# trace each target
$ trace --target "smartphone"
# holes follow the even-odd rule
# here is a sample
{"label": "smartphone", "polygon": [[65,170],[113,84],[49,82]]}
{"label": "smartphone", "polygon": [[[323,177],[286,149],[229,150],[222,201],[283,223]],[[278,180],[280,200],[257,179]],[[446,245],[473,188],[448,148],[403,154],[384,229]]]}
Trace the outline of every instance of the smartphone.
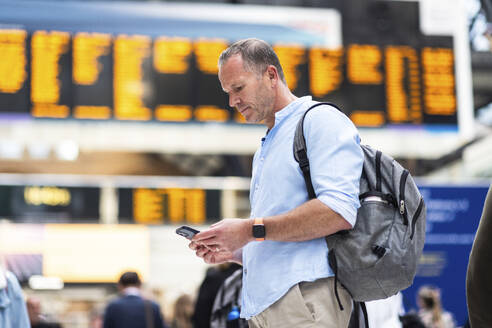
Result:
{"label": "smartphone", "polygon": [[201,232],[188,226],[182,226],[178,228],[177,227],[176,232],[177,234],[182,236],[190,240],[191,240],[194,235]]}

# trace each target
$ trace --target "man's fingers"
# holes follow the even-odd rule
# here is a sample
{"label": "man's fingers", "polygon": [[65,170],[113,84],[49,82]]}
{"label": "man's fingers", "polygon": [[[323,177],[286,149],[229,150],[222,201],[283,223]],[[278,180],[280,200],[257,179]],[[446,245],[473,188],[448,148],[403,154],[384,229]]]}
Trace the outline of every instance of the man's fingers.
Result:
{"label": "man's fingers", "polygon": [[213,229],[209,229],[196,234],[192,239],[192,241],[197,242],[204,243],[202,242],[206,240],[215,237],[216,235],[215,231]]}
{"label": "man's fingers", "polygon": [[198,247],[200,247],[200,245],[192,241],[188,246],[189,248],[193,250],[197,250]]}
{"label": "man's fingers", "polygon": [[199,246],[196,251],[196,255],[199,257],[205,258],[203,257],[205,257],[207,253],[211,252],[208,248],[201,246]]}

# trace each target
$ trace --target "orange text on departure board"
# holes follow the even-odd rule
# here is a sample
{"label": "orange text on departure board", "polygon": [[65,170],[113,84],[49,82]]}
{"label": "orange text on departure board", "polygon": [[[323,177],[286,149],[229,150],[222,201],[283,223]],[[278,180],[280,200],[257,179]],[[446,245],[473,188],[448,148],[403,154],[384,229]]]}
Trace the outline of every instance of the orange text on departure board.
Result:
{"label": "orange text on departure board", "polygon": [[382,56],[381,51],[378,46],[372,45],[367,45],[353,44],[348,46],[347,53],[347,76],[350,82],[356,84],[381,84],[383,81],[383,73],[381,72]]}
{"label": "orange text on departure board", "polygon": [[313,96],[318,97],[322,97],[338,89],[343,79],[343,49],[337,49],[335,50],[318,48],[311,48],[309,52],[309,73],[310,89]]}
{"label": "orange text on departure board", "polygon": [[424,101],[426,113],[434,115],[454,115],[456,111],[455,81],[454,78],[454,57],[451,49],[425,47],[422,51],[422,65],[424,92]]}
{"label": "orange text on departure board", "polygon": [[111,37],[109,34],[93,33],[77,33],[73,39],[73,79],[76,84],[85,85],[92,85],[97,82],[99,75],[102,70],[102,65],[98,60],[98,58],[109,54],[111,46]]}
{"label": "orange text on departure board", "polygon": [[290,45],[292,46],[284,45],[278,45],[273,47],[273,48],[277,55],[281,64],[287,84],[290,90],[295,90],[298,85],[300,74],[299,70],[299,66],[306,63],[307,60],[306,55],[306,51],[304,47],[296,45]]}
{"label": "orange text on departure board", "polygon": [[5,93],[15,93],[22,88],[27,77],[26,66],[26,39],[27,35],[26,31],[14,29],[0,29],[0,92]]}
{"label": "orange text on departure board", "polygon": [[222,51],[226,49],[228,45],[225,40],[217,39],[198,39],[194,44],[194,51],[196,58],[197,66],[200,71],[206,74],[210,74],[215,75],[218,73],[218,60],[220,55]]}
{"label": "orange text on departure board", "polygon": [[206,218],[206,200],[205,191],[201,189],[184,189],[178,188],[160,189],[138,188],[133,190],[133,205],[135,222],[145,224],[161,224],[167,221],[174,223],[188,222],[194,224],[201,224],[205,222]]}
{"label": "orange text on departure board", "polygon": [[[108,34],[94,33],[77,33],[73,38],[73,80],[75,84],[87,86],[94,86],[98,82],[100,74],[103,69],[103,64],[99,61],[100,57],[109,55],[111,48],[111,36]],[[107,106],[98,106],[76,105],[73,110],[73,117],[83,119],[109,119],[111,116],[111,108]]]}
{"label": "orange text on departure board", "polygon": [[153,64],[157,72],[168,74],[184,74],[190,69],[190,58],[192,54],[192,43],[190,39],[186,38],[181,38],[159,37],[154,41],[153,56]]}
{"label": "orange text on departure board", "polygon": [[420,73],[418,55],[415,49],[407,46],[390,46],[385,49],[386,92],[387,113],[389,122],[394,123],[403,123],[407,122],[418,123],[422,123],[422,117],[420,81]]}
{"label": "orange text on departure board", "polygon": [[[226,41],[221,39],[199,39],[194,44],[194,51],[198,68],[202,73],[216,76],[218,73],[218,60],[222,52],[226,49],[228,45]],[[218,107],[213,104],[201,104],[195,108],[194,113],[196,121],[210,121],[223,122],[229,120],[229,113],[226,109]]]}
{"label": "orange text on departure board", "polygon": [[37,31],[32,34],[31,49],[31,98],[33,105],[32,112],[33,116],[40,117],[47,117],[64,118],[69,116],[69,106],[58,104],[60,96],[61,84],[59,77],[61,67],[59,61],[62,55],[68,52],[70,44],[70,33],[54,31],[50,32],[44,31]]}
{"label": "orange text on departure board", "polygon": [[150,59],[151,51],[151,39],[146,36],[137,35],[133,36],[119,35],[114,42],[114,102],[114,114],[117,119],[126,120],[148,120],[152,119],[152,114],[151,110],[145,106],[144,99],[153,92],[152,86],[142,80],[144,75],[143,68],[144,61]]}
{"label": "orange text on departure board", "polygon": [[[169,37],[159,37],[154,41],[153,56],[153,66],[158,73],[165,74],[186,74],[190,69],[190,62],[193,50],[193,48],[191,40],[187,38]],[[158,104],[155,109],[155,118],[160,121],[173,121],[184,122],[192,119],[192,106],[183,104],[179,105],[162,104]],[[164,93],[169,92],[166,90],[160,90],[158,91]]]}

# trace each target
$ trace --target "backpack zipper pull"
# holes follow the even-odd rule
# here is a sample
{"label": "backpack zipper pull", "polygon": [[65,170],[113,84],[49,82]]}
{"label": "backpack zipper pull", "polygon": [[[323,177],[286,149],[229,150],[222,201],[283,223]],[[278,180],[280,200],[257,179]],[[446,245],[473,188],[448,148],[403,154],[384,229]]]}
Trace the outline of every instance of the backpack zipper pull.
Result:
{"label": "backpack zipper pull", "polygon": [[405,211],[405,202],[406,201],[402,200],[400,202],[400,208],[399,210],[401,215],[403,215]]}

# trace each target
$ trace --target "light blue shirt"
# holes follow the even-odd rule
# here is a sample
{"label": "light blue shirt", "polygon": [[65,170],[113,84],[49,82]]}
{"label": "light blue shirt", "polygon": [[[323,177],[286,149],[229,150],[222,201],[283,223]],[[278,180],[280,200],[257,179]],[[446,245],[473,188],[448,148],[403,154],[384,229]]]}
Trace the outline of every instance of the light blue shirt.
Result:
{"label": "light blue shirt", "polygon": [[[351,121],[334,107],[320,106],[310,111],[304,123],[304,131],[314,190],[318,199],[340,215],[354,226],[359,203],[358,197],[360,176],[362,171],[363,155],[357,130]],[[272,241],[252,242],[243,247],[243,287],[241,317],[248,319],[260,313],[282,297],[294,285],[303,281],[312,281],[334,275],[327,260],[328,250],[324,237],[302,242],[282,242]],[[306,202],[309,198],[300,168],[293,155],[293,140],[296,126],[303,113],[315,103],[309,96],[297,99],[275,114],[275,123],[273,128],[268,132],[254,156],[250,195],[251,209],[251,217],[264,217],[285,213]]]}
{"label": "light blue shirt", "polygon": [[21,288],[16,278],[12,273],[7,271],[6,274],[7,284],[6,288],[0,289],[0,328],[29,328],[30,324],[26,306]]}

